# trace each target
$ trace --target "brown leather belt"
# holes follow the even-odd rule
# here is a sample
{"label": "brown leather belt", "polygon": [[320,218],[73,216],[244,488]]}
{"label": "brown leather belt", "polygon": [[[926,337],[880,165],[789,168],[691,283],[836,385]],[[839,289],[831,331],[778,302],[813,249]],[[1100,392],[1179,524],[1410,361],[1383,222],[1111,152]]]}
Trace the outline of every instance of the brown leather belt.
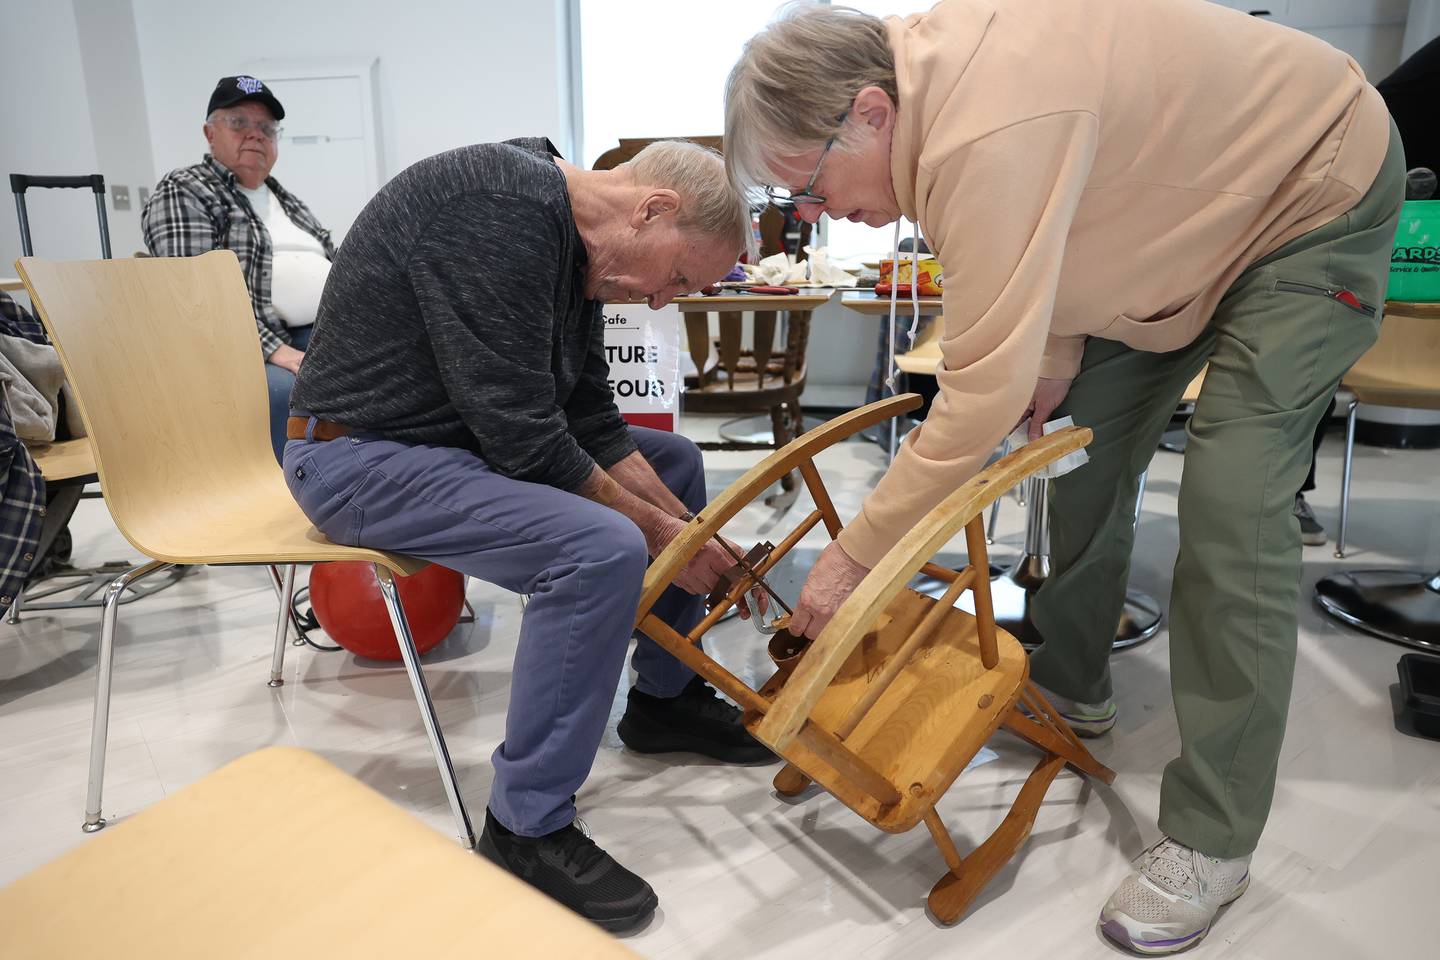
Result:
{"label": "brown leather belt", "polygon": [[[348,435],[352,432],[351,428],[344,425],[317,419],[311,438],[318,441],[327,441]],[[287,431],[286,435],[288,439],[305,439],[310,418],[304,417],[290,416],[287,421]]]}

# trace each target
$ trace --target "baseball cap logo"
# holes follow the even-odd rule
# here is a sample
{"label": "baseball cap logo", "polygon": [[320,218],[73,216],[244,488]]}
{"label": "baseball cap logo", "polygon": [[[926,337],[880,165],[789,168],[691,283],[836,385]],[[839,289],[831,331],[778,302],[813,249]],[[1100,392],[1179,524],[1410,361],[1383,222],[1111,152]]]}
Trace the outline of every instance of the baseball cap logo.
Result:
{"label": "baseball cap logo", "polygon": [[261,91],[264,89],[263,83],[254,77],[248,76],[238,76],[236,79],[236,86],[247,95],[252,95]]}

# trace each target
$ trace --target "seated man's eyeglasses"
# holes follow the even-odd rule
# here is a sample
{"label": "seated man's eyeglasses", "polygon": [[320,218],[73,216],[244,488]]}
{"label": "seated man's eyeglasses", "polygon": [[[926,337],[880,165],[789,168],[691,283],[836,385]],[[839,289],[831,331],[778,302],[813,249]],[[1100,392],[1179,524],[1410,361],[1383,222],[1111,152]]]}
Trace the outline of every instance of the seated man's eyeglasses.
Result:
{"label": "seated man's eyeglasses", "polygon": [[215,123],[226,125],[231,131],[241,134],[246,134],[253,126],[266,140],[277,141],[283,129],[279,124],[267,121],[255,122],[245,117],[233,114],[216,118]]}

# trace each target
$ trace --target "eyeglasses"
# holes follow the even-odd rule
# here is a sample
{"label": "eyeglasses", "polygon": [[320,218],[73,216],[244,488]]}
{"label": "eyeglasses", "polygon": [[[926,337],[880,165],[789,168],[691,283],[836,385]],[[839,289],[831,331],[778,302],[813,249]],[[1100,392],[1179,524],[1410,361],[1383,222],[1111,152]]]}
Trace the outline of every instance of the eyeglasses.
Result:
{"label": "eyeglasses", "polygon": [[242,116],[232,114],[218,118],[215,122],[224,124],[232,131],[238,134],[246,134],[254,127],[264,139],[272,141],[277,141],[283,130],[279,124],[268,121],[256,122]]}
{"label": "eyeglasses", "polygon": [[[786,188],[778,188],[769,186],[765,188],[766,195],[771,203],[780,206],[808,204],[822,204],[826,202],[826,197],[811,192],[820,174],[825,158],[840,134],[836,133],[827,140],[815,168],[804,189],[800,191],[793,192]],[[837,117],[837,123],[843,124],[849,110]]]}

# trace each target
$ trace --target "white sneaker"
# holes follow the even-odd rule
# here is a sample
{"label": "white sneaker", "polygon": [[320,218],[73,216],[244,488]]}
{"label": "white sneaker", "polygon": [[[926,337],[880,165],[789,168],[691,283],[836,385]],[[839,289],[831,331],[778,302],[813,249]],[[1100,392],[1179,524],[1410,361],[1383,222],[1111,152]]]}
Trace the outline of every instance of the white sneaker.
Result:
{"label": "white sneaker", "polygon": [[1095,738],[1109,732],[1117,722],[1118,710],[1113,697],[1097,703],[1085,703],[1073,700],[1053,692],[1037,683],[1036,685],[1078,737]]}
{"label": "white sneaker", "polygon": [[1167,837],[1143,854],[1136,870],[1121,883],[1100,913],[1100,929],[1109,939],[1140,954],[1159,955],[1182,951],[1199,942],[1207,934],[1219,908],[1237,899],[1248,888],[1250,856],[1233,859],[1214,859]]}

